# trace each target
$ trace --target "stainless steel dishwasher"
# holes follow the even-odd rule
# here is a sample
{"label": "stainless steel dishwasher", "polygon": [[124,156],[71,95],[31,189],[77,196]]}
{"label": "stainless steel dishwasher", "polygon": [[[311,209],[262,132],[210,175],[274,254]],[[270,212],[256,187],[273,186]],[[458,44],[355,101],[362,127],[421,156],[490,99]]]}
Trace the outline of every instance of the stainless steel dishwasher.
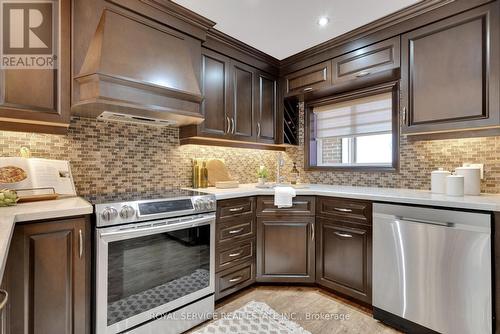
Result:
{"label": "stainless steel dishwasher", "polygon": [[475,334],[492,333],[492,325],[491,218],[490,214],[385,204],[373,204],[373,295],[374,317],[399,328],[406,332],[421,332],[428,329],[441,333],[471,333]]}

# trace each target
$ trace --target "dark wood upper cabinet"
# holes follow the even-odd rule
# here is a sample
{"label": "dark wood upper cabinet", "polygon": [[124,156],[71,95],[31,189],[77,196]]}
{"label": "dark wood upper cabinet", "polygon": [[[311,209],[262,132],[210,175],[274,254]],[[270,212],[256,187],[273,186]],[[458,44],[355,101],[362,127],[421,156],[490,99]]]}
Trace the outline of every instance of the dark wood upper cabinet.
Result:
{"label": "dark wood upper cabinet", "polygon": [[[180,133],[181,143],[199,143],[238,146],[239,143],[265,148],[267,146],[257,146],[263,144],[276,144],[277,100],[277,82],[276,78],[243,63],[208,49],[202,49],[202,93],[204,97],[201,110],[205,120],[201,125],[182,127]],[[217,139],[224,139],[218,143]]]}
{"label": "dark wood upper cabinet", "polygon": [[268,216],[257,217],[257,282],[307,283],[311,283],[315,281],[315,264],[314,217]]}
{"label": "dark wood upper cabinet", "polygon": [[[47,51],[42,50],[40,55],[25,44],[26,51],[22,52],[16,49],[15,55],[22,53],[32,56],[38,56],[47,63],[48,55],[53,54],[57,57],[55,69],[44,68],[36,69],[23,69],[5,68],[0,71],[0,130],[40,132],[61,134],[66,132],[70,121],[71,51],[71,0],[63,0],[53,3],[53,5],[59,4],[59,9],[46,11],[43,15],[50,15],[54,13],[59,13],[58,17],[50,17],[44,18],[44,22],[53,22],[53,28],[59,30],[53,34],[49,32],[39,40],[47,46]],[[24,9],[26,16],[28,9]],[[57,40],[52,36],[58,36]],[[25,37],[25,41],[29,40]]]}
{"label": "dark wood upper cabinet", "polygon": [[311,66],[307,68],[290,74],[285,77],[285,83],[286,89],[285,96],[300,94],[323,88],[327,87],[331,85],[332,72],[331,61],[327,61],[325,62]]}
{"label": "dark wood upper cabinet", "polygon": [[242,140],[253,140],[256,136],[255,129],[256,125],[254,121],[255,91],[255,70],[247,65],[233,61],[231,66],[232,74],[232,114],[229,116],[231,120],[231,134],[235,139]]}
{"label": "dark wood upper cabinet", "polygon": [[91,243],[90,224],[89,220],[85,218],[75,218],[63,220],[31,223],[16,225],[9,252],[3,283],[9,295],[6,317],[6,334],[29,333],[89,334],[91,330],[90,305],[90,247]]}
{"label": "dark wood upper cabinet", "polygon": [[[494,2],[407,33],[402,36],[402,64],[401,113],[404,134],[415,134],[452,131],[468,129],[488,128],[500,126],[499,97],[499,39],[499,2]],[[463,132],[456,135],[462,136]]]}
{"label": "dark wood upper cabinet", "polygon": [[333,85],[348,82],[346,81],[356,80],[366,76],[400,67],[400,37],[399,36],[362,48],[333,59]]}
{"label": "dark wood upper cabinet", "polygon": [[228,117],[229,102],[227,93],[229,89],[229,59],[221,55],[204,49],[202,56],[202,93],[204,97],[201,108],[205,120],[201,123],[200,128],[201,133],[207,135],[224,136],[229,133],[228,129],[230,124]]}
{"label": "dark wood upper cabinet", "polygon": [[276,142],[276,131],[277,109],[277,81],[275,78],[263,73],[258,73],[257,78],[258,87],[257,90],[257,141],[272,144]]}

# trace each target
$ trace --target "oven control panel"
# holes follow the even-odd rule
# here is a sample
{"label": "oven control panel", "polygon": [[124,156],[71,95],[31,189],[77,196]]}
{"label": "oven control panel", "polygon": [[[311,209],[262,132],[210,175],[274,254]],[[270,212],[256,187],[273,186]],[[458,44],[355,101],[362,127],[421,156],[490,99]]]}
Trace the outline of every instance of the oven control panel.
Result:
{"label": "oven control panel", "polygon": [[143,221],[189,215],[216,211],[216,200],[214,195],[201,195],[192,197],[160,199],[117,203],[99,204],[95,206],[96,218],[96,223],[97,227],[108,226]]}

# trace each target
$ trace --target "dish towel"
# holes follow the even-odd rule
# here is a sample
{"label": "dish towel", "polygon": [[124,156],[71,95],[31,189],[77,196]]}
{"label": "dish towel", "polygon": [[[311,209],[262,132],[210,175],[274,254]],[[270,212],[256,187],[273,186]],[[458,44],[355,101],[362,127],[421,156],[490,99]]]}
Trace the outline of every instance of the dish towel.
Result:
{"label": "dish towel", "polygon": [[288,208],[293,206],[293,197],[297,196],[296,195],[296,192],[294,188],[290,187],[281,187],[275,187],[274,205],[278,207],[279,208]]}

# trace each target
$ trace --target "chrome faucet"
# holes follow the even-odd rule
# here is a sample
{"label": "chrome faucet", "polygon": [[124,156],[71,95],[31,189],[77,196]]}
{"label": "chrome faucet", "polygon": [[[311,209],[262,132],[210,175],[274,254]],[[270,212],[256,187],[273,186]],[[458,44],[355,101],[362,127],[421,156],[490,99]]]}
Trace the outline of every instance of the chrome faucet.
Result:
{"label": "chrome faucet", "polygon": [[285,160],[284,160],[282,152],[279,152],[277,162],[276,181],[277,185],[285,183],[284,181],[284,177],[282,174],[282,170],[285,164]]}

